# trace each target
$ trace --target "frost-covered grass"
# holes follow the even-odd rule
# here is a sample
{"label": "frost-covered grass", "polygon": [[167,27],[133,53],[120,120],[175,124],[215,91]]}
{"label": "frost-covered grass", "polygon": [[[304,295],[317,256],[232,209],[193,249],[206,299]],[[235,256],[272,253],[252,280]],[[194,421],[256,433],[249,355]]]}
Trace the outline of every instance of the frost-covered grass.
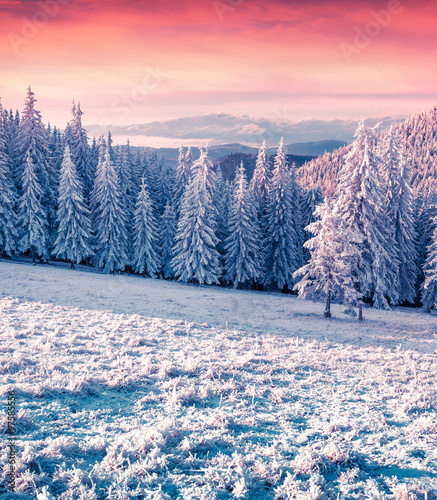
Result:
{"label": "frost-covered grass", "polygon": [[[93,294],[109,294],[102,284],[112,278],[51,269],[0,263],[3,291],[11,295],[0,300],[0,391],[4,404],[0,411],[0,434],[6,431],[6,393],[15,387],[18,412],[17,492],[30,499],[114,499],[134,498],[167,499],[309,499],[366,498],[437,499],[437,357],[432,333],[436,318],[398,311],[387,313],[365,311],[370,319],[362,330],[363,345],[323,338],[318,329],[313,339],[302,339],[298,335],[319,324],[312,312],[322,306],[280,296],[227,291],[239,300],[241,320],[255,318],[249,302],[265,298],[267,306],[279,300],[283,315],[292,314],[288,332],[276,333],[274,318],[271,332],[257,332],[253,324],[248,332],[180,319],[155,318],[142,314],[114,312],[109,301],[105,310],[82,298],[81,308],[63,303],[78,276]],[[162,306],[156,304],[168,289],[178,290],[188,318],[190,313],[189,296],[206,294],[216,299],[216,308],[225,309],[226,290],[200,289],[164,283],[162,290],[151,280],[117,277],[119,282],[127,281],[120,303],[132,304],[142,286],[151,310]],[[418,349],[408,348],[401,325],[412,323],[413,316],[427,328],[422,344],[418,329],[411,340]],[[330,331],[351,329],[354,334],[360,328],[336,309],[338,320],[324,321]],[[5,489],[7,452],[3,438],[0,454],[0,493]],[[59,287],[55,305],[46,299],[55,282]],[[13,272],[15,268],[18,294],[8,289]],[[197,319],[201,313],[196,303],[190,314]],[[398,321],[389,329],[390,317]],[[378,337],[371,331],[382,327]],[[44,302],[34,300],[39,293]]]}

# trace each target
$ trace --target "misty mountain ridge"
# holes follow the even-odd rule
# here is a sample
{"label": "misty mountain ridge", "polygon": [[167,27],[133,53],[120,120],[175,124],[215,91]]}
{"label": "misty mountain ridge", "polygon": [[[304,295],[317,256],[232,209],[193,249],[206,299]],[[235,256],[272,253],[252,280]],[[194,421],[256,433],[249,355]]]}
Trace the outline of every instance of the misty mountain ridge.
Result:
{"label": "misty mountain ridge", "polygon": [[[286,144],[318,143],[325,141],[338,141],[344,144],[352,141],[357,125],[357,120],[321,120],[313,119],[293,122],[282,119],[271,119],[255,116],[223,114],[210,114],[162,121],[154,121],[149,123],[106,127],[91,124],[87,128],[91,136],[105,134],[110,130],[116,142],[123,142],[129,137],[135,146],[149,146],[153,147],[167,145],[173,149],[181,144],[200,147],[208,144],[212,146],[238,143],[242,145],[258,149],[264,140],[269,147],[275,147],[282,137]],[[380,128],[385,129],[391,125],[403,122],[404,118],[383,117],[365,119],[365,125],[372,127],[380,123]],[[323,154],[325,150],[310,151],[307,146],[302,146],[303,150],[295,153],[316,155]]]}

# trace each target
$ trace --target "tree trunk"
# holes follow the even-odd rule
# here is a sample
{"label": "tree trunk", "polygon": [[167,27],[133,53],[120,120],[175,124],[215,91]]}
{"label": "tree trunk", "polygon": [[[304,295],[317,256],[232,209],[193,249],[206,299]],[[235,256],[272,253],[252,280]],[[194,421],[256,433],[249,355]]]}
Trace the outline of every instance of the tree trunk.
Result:
{"label": "tree trunk", "polygon": [[360,301],[359,308],[359,313],[358,320],[362,322],[363,320],[364,322],[363,313],[363,305]]}
{"label": "tree trunk", "polygon": [[32,263],[35,263],[35,248],[33,247],[32,246],[31,251]]}
{"label": "tree trunk", "polygon": [[326,294],[325,308],[324,315],[325,318],[331,318],[331,307],[330,309],[331,303],[331,294],[330,289]]}

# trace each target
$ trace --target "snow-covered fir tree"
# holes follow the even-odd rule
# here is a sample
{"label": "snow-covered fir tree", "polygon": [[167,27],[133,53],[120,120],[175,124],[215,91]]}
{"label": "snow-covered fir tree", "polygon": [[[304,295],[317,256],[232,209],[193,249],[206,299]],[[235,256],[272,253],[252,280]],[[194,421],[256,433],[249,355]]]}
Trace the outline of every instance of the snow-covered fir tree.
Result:
{"label": "snow-covered fir tree", "polygon": [[48,141],[47,132],[43,123],[40,111],[35,109],[36,97],[29,86],[27,93],[18,131],[18,141],[17,146],[19,150],[20,160],[22,167],[19,173],[20,177],[27,163],[28,152],[31,150],[33,162],[41,185],[46,186],[50,186],[50,175],[49,168],[47,164],[48,154]]}
{"label": "snow-covered fir tree", "polygon": [[116,161],[115,155],[115,151],[114,151],[112,135],[110,130],[109,130],[107,135],[106,146],[109,151],[110,157],[112,164],[115,164],[115,159]]}
{"label": "snow-covered fir tree", "polygon": [[425,279],[422,288],[422,294],[421,298],[423,306],[425,312],[430,313],[432,308],[437,308],[437,216],[433,220],[434,229],[431,243],[428,249],[428,256],[423,268]]}
{"label": "snow-covered fir tree", "polygon": [[20,235],[19,248],[22,253],[30,251],[33,262],[36,256],[47,259],[49,254],[48,250],[47,213],[42,202],[44,194],[39,182],[32,153],[29,149],[25,168],[22,175],[22,192],[20,197],[18,210]]}
{"label": "snow-covered fir tree", "polygon": [[260,236],[258,228],[257,214],[253,204],[253,200],[249,192],[243,164],[242,162],[235,178],[230,211],[229,232],[225,247],[226,251],[225,268],[225,280],[231,282],[235,288],[250,284],[261,278],[263,271],[263,261],[264,257],[260,248]]}
{"label": "snow-covered fir tree", "polygon": [[105,159],[106,147],[106,143],[103,136],[99,138],[98,145],[99,154],[98,155],[98,159],[93,187],[90,196],[90,200],[89,204],[90,208],[90,216],[93,233],[97,232],[98,221],[99,221],[101,212],[100,199],[100,191],[102,187],[102,180],[103,166]]}
{"label": "snow-covered fir tree", "polygon": [[6,142],[6,127],[5,123],[7,120],[8,114],[6,110],[4,110],[1,99],[1,96],[0,99],[0,149],[3,153],[5,151],[6,145],[5,140]]}
{"label": "snow-covered fir tree", "polygon": [[360,243],[362,242],[361,236],[347,228],[341,219],[333,214],[330,201],[317,206],[315,215],[316,220],[306,228],[315,236],[304,244],[311,251],[311,257],[308,263],[294,273],[294,277],[303,276],[302,280],[295,285],[295,289],[299,291],[299,297],[313,299],[322,295],[325,299],[325,317],[331,317],[331,300],[335,298],[347,305],[347,313],[354,314],[352,307],[360,304],[360,295],[357,288],[357,276],[361,253]]}
{"label": "snow-covered fir tree", "polygon": [[3,154],[7,155],[7,126],[8,114],[3,108],[2,103],[0,98],[0,152],[5,153]]}
{"label": "snow-covered fir tree", "polygon": [[218,165],[215,177],[215,186],[212,192],[212,198],[216,213],[216,229],[215,233],[218,240],[217,247],[220,257],[220,265],[221,269],[224,269],[226,252],[225,247],[225,243],[229,233],[229,227],[228,223],[230,200],[230,190],[229,183],[224,180],[220,165]]}
{"label": "snow-covered fir tree", "polygon": [[138,190],[134,177],[133,168],[133,159],[130,147],[129,139],[124,147],[119,145],[115,149],[115,167],[119,183],[119,188],[121,203],[127,219],[126,226],[128,234],[128,260],[132,262],[134,249],[133,236],[134,215]]}
{"label": "snow-covered fir tree", "polygon": [[[415,220],[415,229],[417,236],[417,254],[416,267],[417,271],[416,288],[416,293],[418,297],[420,297],[423,283],[425,279],[424,270],[424,266],[428,255],[428,251],[433,240],[433,233],[435,228],[434,224],[434,220],[437,216],[437,194],[435,197],[426,199],[425,200],[419,195],[415,200],[414,218]],[[416,305],[418,302],[416,299]]]}
{"label": "snow-covered fir tree", "polygon": [[121,204],[121,200],[119,190],[118,178],[113,164],[110,157],[109,147],[107,147],[104,159],[95,182],[95,194],[98,207],[96,224],[95,249],[95,262],[98,267],[103,268],[105,273],[109,273],[115,270],[124,270],[128,262],[127,250],[128,242],[128,235],[126,227],[126,215]]}
{"label": "snow-covered fir tree", "polygon": [[68,144],[69,145],[73,142],[72,131],[71,122],[68,122],[64,130],[63,137],[64,144]]}
{"label": "snow-covered fir tree", "polygon": [[159,214],[162,215],[165,210],[165,208],[169,202],[173,202],[174,189],[175,183],[175,171],[173,167],[169,165],[164,162],[160,166],[161,190],[159,203],[160,207]]}
{"label": "snow-covered fir tree", "polygon": [[329,198],[333,196],[337,187],[339,174],[344,165],[345,157],[353,145],[349,144],[348,145],[335,150],[332,153],[328,152],[323,155],[317,157],[303,165],[297,172],[297,176],[299,184],[307,189],[320,187],[325,198]]}
{"label": "snow-covered fir tree", "polygon": [[11,163],[7,153],[7,149],[5,137],[6,133],[4,123],[4,115],[0,102],[0,256],[4,253],[10,256],[16,247],[17,235],[17,219],[15,211],[16,197],[12,176],[11,167]]}
{"label": "snow-covered fir tree", "polygon": [[[312,237],[310,231],[304,229],[316,220],[314,212],[317,206],[323,203],[323,195],[320,188],[318,187],[302,191],[300,197],[300,205],[302,221],[303,235],[303,241],[304,243]],[[304,262],[307,263],[310,257],[310,252],[308,248],[304,246],[303,253]]]}
{"label": "snow-covered fir tree", "polygon": [[99,144],[95,136],[93,136],[91,143],[89,157],[91,168],[92,173],[93,171],[93,180],[90,195],[91,198],[91,194],[94,184],[94,182],[96,174],[97,167],[99,160]]}
{"label": "snow-covered fir tree", "polygon": [[82,125],[82,115],[84,114],[81,109],[80,103],[73,103],[72,112],[73,117],[70,123],[70,136],[67,142],[69,143],[72,160],[76,167],[78,175],[84,190],[84,199],[88,201],[92,189],[95,172],[93,170],[90,154],[90,148],[88,142],[87,132]]}
{"label": "snow-covered fir tree", "polygon": [[193,155],[192,148],[189,146],[187,149],[187,151],[185,157],[185,166],[191,173],[193,165],[194,161],[194,157]]}
{"label": "snow-covered fir tree", "polygon": [[256,166],[250,183],[250,187],[254,201],[259,204],[259,208],[262,213],[265,209],[267,202],[271,179],[271,168],[267,150],[266,142],[264,140],[262,146],[259,151],[256,162]]}
{"label": "snow-covered fir tree", "polygon": [[218,185],[217,178],[217,174],[214,168],[213,163],[209,156],[208,151],[208,147],[207,147],[200,151],[200,156],[198,160],[194,161],[191,168],[192,176],[196,175],[200,170],[204,178],[204,182],[214,204],[215,198],[215,191]]}
{"label": "snow-covered fir tree", "polygon": [[291,289],[294,284],[293,273],[300,267],[301,261],[300,236],[296,230],[293,210],[294,202],[292,198],[294,195],[291,191],[290,173],[287,163],[283,140],[281,139],[275,161],[266,210],[265,229],[265,253],[266,257],[265,266],[266,271],[264,281],[265,285],[272,285],[281,290],[286,286]]}
{"label": "snow-covered fir tree", "polygon": [[0,98],[0,151],[5,155],[5,159],[8,164],[8,169],[10,170],[10,174],[13,182],[15,172],[14,167],[15,150],[15,146],[17,138],[17,128],[15,125],[15,121],[12,114],[12,125],[9,123],[10,115],[7,110],[4,109]]}
{"label": "snow-covered fir tree", "polygon": [[132,168],[132,161],[129,140],[127,144],[123,149],[120,145],[116,149],[116,170],[119,181],[120,195],[122,204],[129,221],[131,220],[134,212],[135,204],[136,191]]}
{"label": "snow-covered fir tree", "polygon": [[212,164],[203,150],[200,158],[193,166],[193,176],[183,198],[172,264],[176,275],[180,281],[211,284],[218,283],[220,274],[219,255],[217,248],[218,240],[215,234],[216,224],[216,213],[212,198],[211,191],[214,184],[214,175],[211,171]]}
{"label": "snow-covered fir tree", "polygon": [[[416,164],[416,192],[426,199],[431,198],[437,193],[437,141],[433,141],[433,143],[428,145],[428,149],[422,155],[422,159],[415,158],[413,163]],[[420,165],[417,165],[418,161],[420,161]]]}
{"label": "snow-covered fir tree", "polygon": [[386,200],[383,181],[381,177],[381,161],[374,151],[376,140],[375,134],[361,122],[355,134],[356,139],[345,159],[345,163],[340,175],[335,198],[334,215],[339,216],[345,224],[346,228],[361,235],[363,239],[359,278],[360,290],[365,297],[371,297],[375,308],[389,308],[389,300],[392,305],[399,302],[399,266],[397,245],[391,228],[386,206]]}
{"label": "snow-covered fir tree", "polygon": [[154,278],[159,270],[159,258],[157,250],[157,228],[152,205],[145,181],[143,178],[135,209],[133,234],[134,238],[134,265],[135,271],[143,275],[147,275]]}
{"label": "snow-covered fir tree", "polygon": [[[188,150],[186,153],[183,146],[181,146],[179,150],[179,154],[178,163],[176,171],[176,176],[174,194],[173,203],[176,209],[177,216],[179,216],[183,196],[186,190],[191,178],[192,160],[190,163],[187,158]],[[191,150],[189,150],[189,151],[191,155]]]}
{"label": "snow-covered fir tree", "polygon": [[78,263],[94,255],[91,245],[91,228],[88,211],[83,200],[83,188],[75,166],[72,160],[68,143],[65,147],[64,157],[61,167],[57,216],[57,226],[58,224],[57,237],[54,246],[53,254],[58,258],[67,260],[71,263],[71,267],[74,268],[74,263]]}
{"label": "snow-covered fir tree", "polygon": [[301,190],[296,181],[296,175],[297,167],[294,162],[288,170],[288,190],[290,197],[290,206],[291,208],[293,229],[297,237],[294,243],[294,251],[297,257],[298,267],[299,269],[304,263],[303,251],[304,237],[304,229],[302,221],[301,202]]}
{"label": "snow-covered fir tree", "polygon": [[398,273],[399,293],[399,302],[414,302],[416,293],[415,284],[417,277],[416,263],[417,259],[416,236],[413,217],[413,196],[410,184],[410,171],[401,147],[399,136],[391,128],[384,137],[379,149],[382,161],[383,176],[385,181],[387,209],[390,227],[393,231],[394,238],[397,244],[397,256],[399,263]]}
{"label": "snow-covered fir tree", "polygon": [[[35,109],[36,98],[29,86],[18,130],[18,137],[17,146],[19,153],[19,161],[20,165],[18,169],[19,180],[22,180],[23,173],[27,165],[29,152],[32,156],[36,176],[43,193],[43,197],[42,202],[47,213],[49,228],[48,226],[50,241],[47,239],[47,245],[54,241],[55,233],[54,229],[56,214],[56,194],[58,178],[58,172],[51,169],[49,162],[48,135],[45,127],[42,121],[41,113]],[[21,184],[21,193],[24,187]]]}
{"label": "snow-covered fir tree", "polygon": [[4,110],[3,116],[4,136],[5,147],[4,152],[6,153],[14,189],[17,194],[18,188],[21,182],[21,169],[19,168],[21,164],[18,148],[18,134],[20,117],[18,112],[14,118],[13,111]]}
{"label": "snow-covered fir tree", "polygon": [[51,132],[50,123],[47,128],[49,139],[48,147],[49,153],[48,163],[49,163],[51,171],[60,172],[61,165],[63,161],[64,151],[64,142],[61,131],[55,126]]}
{"label": "snow-covered fir tree", "polygon": [[132,154],[133,176],[135,184],[137,190],[139,192],[141,179],[144,177],[143,172],[143,158],[144,154],[138,150],[136,152]]}
{"label": "snow-covered fir tree", "polygon": [[164,209],[162,205],[162,181],[160,169],[160,161],[158,155],[155,153],[149,153],[145,150],[141,158],[142,162],[142,169],[141,178],[144,178],[149,191],[149,195],[151,199],[156,219],[163,213]]}
{"label": "snow-covered fir tree", "polygon": [[161,273],[164,279],[169,279],[174,277],[174,272],[172,264],[173,252],[177,230],[177,221],[175,212],[172,203],[168,202],[161,218],[159,230],[159,246],[161,258]]}
{"label": "snow-covered fir tree", "polygon": [[358,268],[361,256],[361,247],[362,239],[360,235],[346,226],[339,216],[333,214],[331,205],[328,201],[315,208],[316,220],[308,225],[306,229],[315,236],[304,244],[309,249],[311,254],[309,262],[294,273],[294,277],[302,276],[301,280],[294,286],[300,297],[313,299],[323,297],[325,301],[325,309],[324,316],[331,318],[331,299],[337,299],[346,304],[349,310],[358,305],[361,297],[357,287]]}

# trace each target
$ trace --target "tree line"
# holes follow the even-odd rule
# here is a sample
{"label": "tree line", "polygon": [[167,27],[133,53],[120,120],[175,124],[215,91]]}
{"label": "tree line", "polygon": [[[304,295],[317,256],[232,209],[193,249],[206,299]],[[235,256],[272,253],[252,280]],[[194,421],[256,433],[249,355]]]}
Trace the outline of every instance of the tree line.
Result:
{"label": "tree line", "polygon": [[360,123],[354,143],[345,152],[335,189],[324,198],[319,187],[303,188],[296,180],[297,166],[289,165],[282,140],[272,163],[264,143],[259,151],[253,176],[248,180],[242,163],[233,181],[225,181],[220,169],[213,166],[206,147],[195,160],[190,149],[181,147],[177,168],[168,167],[157,155],[143,151],[133,155],[129,144],[114,147],[111,135],[90,141],[82,124],[82,112],[79,103],[73,105],[72,118],[64,131],[44,125],[33,92],[29,87],[22,116],[0,109],[0,246],[4,255],[22,253],[44,260],[53,258],[96,266],[105,272],[126,271],[163,279],[177,279],[183,282],[291,292],[304,297],[323,297],[326,303],[325,316],[329,317],[331,299],[343,302],[350,313],[365,301],[380,309],[401,303],[422,303],[428,312],[435,306],[437,291],[437,236],[435,211],[430,192],[420,210],[411,187],[408,151],[398,131],[392,128],[380,137]]}

